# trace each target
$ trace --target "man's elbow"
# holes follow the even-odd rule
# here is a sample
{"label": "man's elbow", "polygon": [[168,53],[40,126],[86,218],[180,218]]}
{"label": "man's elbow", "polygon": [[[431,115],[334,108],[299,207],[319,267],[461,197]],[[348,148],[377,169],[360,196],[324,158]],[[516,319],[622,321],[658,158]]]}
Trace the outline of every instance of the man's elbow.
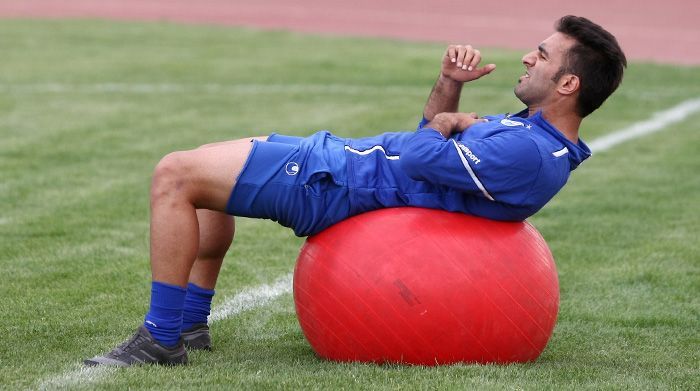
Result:
{"label": "man's elbow", "polygon": [[440,157],[444,155],[444,149],[448,147],[446,140],[437,131],[430,129],[421,129],[415,133],[405,145],[402,151],[400,159],[400,165],[403,171],[411,178],[415,180],[430,181]]}

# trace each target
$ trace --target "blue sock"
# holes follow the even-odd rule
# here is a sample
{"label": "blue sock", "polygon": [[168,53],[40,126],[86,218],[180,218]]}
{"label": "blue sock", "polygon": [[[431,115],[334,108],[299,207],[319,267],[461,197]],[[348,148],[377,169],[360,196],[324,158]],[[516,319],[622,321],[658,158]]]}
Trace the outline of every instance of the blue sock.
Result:
{"label": "blue sock", "polygon": [[215,291],[203,288],[200,287],[192,283],[188,283],[186,296],[184,305],[182,330],[185,331],[197,324],[207,324],[211,309],[211,304]]}
{"label": "blue sock", "polygon": [[172,347],[178,345],[180,338],[180,332],[183,316],[183,310],[186,293],[184,288],[174,285],[153,281],[152,284],[150,309],[145,318],[144,324],[154,338],[161,344],[167,347]]}

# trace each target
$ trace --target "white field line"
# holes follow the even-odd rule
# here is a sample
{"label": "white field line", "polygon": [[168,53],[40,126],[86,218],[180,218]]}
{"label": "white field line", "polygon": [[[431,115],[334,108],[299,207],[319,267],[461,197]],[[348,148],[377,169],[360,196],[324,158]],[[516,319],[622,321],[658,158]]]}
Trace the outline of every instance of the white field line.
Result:
{"label": "white field line", "polygon": [[292,291],[293,277],[293,273],[288,274],[279,278],[272,283],[258,286],[241,292],[226,300],[217,307],[213,309],[209,319],[210,324],[216,321],[222,320],[248,310],[263,306],[282,295]]}
{"label": "white field line", "polygon": [[[609,149],[623,142],[659,131],[683,120],[694,113],[700,111],[700,98],[686,101],[672,108],[655,113],[649,120],[636,123],[628,127],[599,138],[588,144],[593,152],[601,152]],[[241,292],[226,300],[212,311],[208,322],[212,323],[236,315],[242,312],[263,306],[280,296],[292,291],[293,274],[291,273],[279,278],[272,283],[250,288]],[[114,373],[114,368],[96,367],[85,368],[81,367],[50,378],[42,382],[38,388],[43,389],[51,389],[93,385],[100,382],[108,376]]]}
{"label": "white field line", "polygon": [[[293,272],[279,278],[270,284],[265,284],[247,289],[227,299],[213,310],[209,318],[210,324],[252,309],[264,306],[279,297],[292,291]],[[42,390],[60,389],[91,386],[99,383],[116,372],[117,368],[111,367],[81,367],[77,368],[52,377],[41,382],[38,388]]]}
{"label": "white field line", "polygon": [[50,390],[71,388],[80,387],[86,387],[102,381],[103,379],[116,372],[118,368],[114,367],[81,367],[50,378],[41,382],[37,388],[40,390]]}
{"label": "white field line", "polygon": [[630,126],[601,137],[594,140],[587,144],[593,153],[605,151],[623,142],[663,130],[676,123],[680,122],[696,112],[700,111],[700,98],[687,100],[669,109],[654,113],[650,119],[635,123]]}

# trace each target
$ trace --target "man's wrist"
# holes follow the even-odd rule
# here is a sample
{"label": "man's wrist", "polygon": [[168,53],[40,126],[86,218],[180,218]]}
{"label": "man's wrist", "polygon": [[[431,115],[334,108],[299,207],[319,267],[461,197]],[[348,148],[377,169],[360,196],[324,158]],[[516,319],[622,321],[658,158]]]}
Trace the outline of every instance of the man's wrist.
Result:
{"label": "man's wrist", "polygon": [[441,83],[452,86],[459,89],[460,88],[464,85],[464,82],[452,79],[451,77],[446,75],[441,71],[438,80]]}

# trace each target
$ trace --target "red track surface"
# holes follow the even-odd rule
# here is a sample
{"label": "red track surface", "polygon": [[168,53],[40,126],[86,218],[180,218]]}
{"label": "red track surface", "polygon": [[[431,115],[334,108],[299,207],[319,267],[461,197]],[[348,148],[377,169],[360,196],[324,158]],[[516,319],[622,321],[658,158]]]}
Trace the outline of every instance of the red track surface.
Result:
{"label": "red track surface", "polygon": [[287,29],[306,32],[388,37],[413,40],[470,43],[480,47],[491,46],[519,49],[531,49],[551,32],[554,20],[566,13],[585,16],[608,28],[618,39],[630,59],[693,65],[700,65],[700,2],[693,0],[669,0],[661,1],[639,0],[547,0],[524,2],[506,1],[432,0],[304,0],[297,2],[284,0],[69,0],[0,0],[0,18],[102,18],[132,20],[163,20],[193,23],[251,26],[269,29]]}

